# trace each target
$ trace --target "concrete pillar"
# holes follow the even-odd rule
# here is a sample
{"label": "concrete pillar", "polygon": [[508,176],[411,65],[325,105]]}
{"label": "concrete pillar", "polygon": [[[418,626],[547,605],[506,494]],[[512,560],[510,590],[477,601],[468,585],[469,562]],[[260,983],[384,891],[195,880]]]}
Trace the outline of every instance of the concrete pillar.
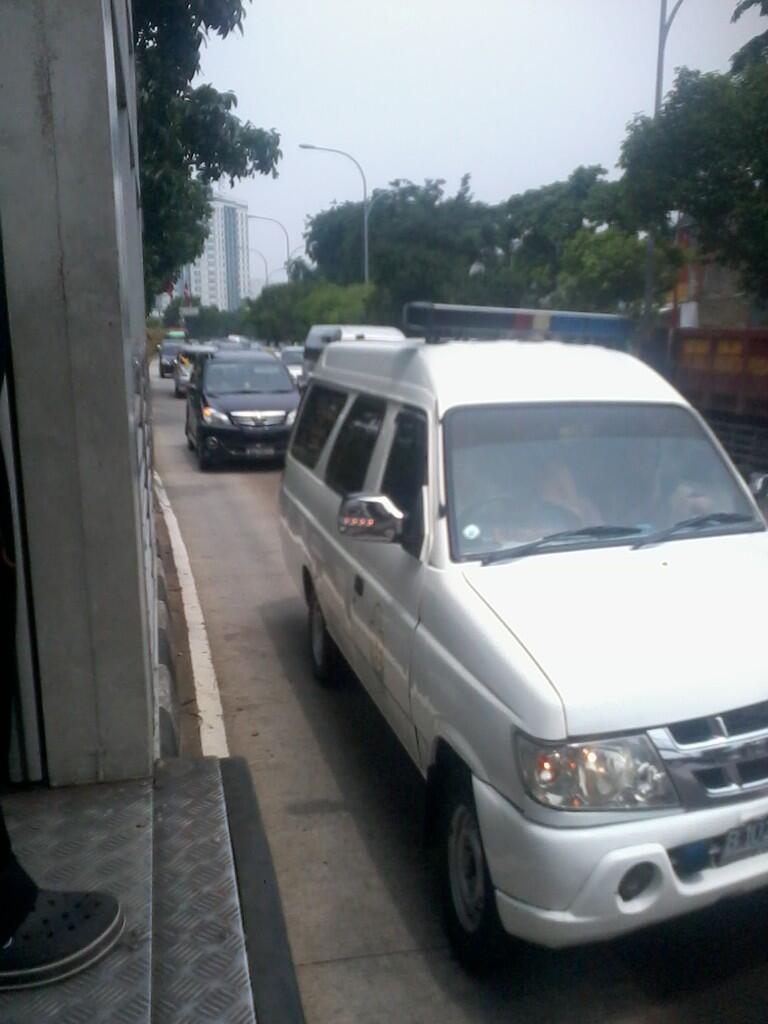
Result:
{"label": "concrete pillar", "polygon": [[152,672],[155,628],[153,542],[149,486],[150,480],[135,102],[130,14],[126,0],[0,0],[0,224],[4,253],[34,611],[45,752],[50,782],[61,784],[143,776],[150,773],[153,755]]}

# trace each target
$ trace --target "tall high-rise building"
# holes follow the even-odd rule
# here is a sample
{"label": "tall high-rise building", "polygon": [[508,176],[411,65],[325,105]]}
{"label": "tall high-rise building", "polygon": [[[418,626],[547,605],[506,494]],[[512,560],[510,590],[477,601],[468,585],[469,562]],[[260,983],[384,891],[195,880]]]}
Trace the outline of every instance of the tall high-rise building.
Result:
{"label": "tall high-rise building", "polygon": [[211,202],[212,212],[208,235],[203,252],[197,260],[183,269],[177,290],[186,290],[192,295],[200,298],[202,306],[214,305],[223,310],[236,310],[249,294],[250,275],[249,263],[247,205],[224,197],[214,196]]}

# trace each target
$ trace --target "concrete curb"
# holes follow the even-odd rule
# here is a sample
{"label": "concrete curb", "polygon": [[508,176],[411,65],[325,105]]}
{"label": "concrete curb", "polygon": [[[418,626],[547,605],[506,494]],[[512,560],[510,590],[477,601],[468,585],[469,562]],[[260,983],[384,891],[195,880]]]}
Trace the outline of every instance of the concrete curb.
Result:
{"label": "concrete curb", "polygon": [[156,726],[158,731],[156,748],[161,759],[165,759],[178,757],[180,752],[180,709],[176,679],[176,669],[171,638],[166,575],[162,558],[157,554],[156,559],[157,597],[157,613],[158,633],[157,640],[158,662],[155,671]]}

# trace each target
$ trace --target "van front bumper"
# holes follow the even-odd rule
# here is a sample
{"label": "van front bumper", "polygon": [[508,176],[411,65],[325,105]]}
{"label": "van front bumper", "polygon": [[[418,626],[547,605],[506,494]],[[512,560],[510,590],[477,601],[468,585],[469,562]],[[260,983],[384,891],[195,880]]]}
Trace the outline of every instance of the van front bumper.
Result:
{"label": "van front bumper", "polygon": [[[751,820],[768,818],[768,797],[719,807],[588,828],[548,827],[529,820],[494,789],[475,778],[474,791],[483,840],[502,924],[511,935],[553,948],[612,938],[627,932],[709,906],[719,900],[768,886],[768,851],[721,867],[708,867],[682,876],[675,869],[669,851],[717,837]],[[652,865],[651,882],[633,899],[624,900],[618,891],[628,872],[639,864]]]}

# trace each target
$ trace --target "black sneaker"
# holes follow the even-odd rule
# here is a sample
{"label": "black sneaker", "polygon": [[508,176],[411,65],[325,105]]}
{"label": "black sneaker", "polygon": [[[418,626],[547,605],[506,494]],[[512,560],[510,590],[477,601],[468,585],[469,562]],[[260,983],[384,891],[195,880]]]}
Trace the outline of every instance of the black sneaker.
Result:
{"label": "black sneaker", "polygon": [[108,894],[85,892],[63,892],[40,890],[34,907],[4,947],[0,948],[0,990],[18,989],[38,986],[54,982],[78,973],[101,959],[114,945],[122,933],[125,923],[123,913],[116,899]]}

